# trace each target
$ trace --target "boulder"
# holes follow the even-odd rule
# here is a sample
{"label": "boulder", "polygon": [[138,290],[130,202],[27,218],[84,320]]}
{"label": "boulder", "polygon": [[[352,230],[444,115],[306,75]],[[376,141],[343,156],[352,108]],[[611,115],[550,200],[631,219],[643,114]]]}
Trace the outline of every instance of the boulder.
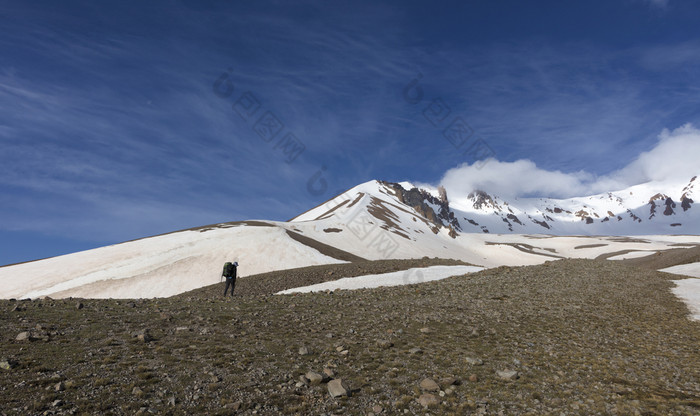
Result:
{"label": "boulder", "polygon": [[437,396],[436,396],[432,394],[426,393],[421,395],[418,399],[418,403],[425,408],[439,404],[439,400]]}
{"label": "boulder", "polygon": [[350,389],[347,385],[342,379],[335,379],[328,382],[327,386],[329,393],[333,398],[345,396],[350,396]]}
{"label": "boulder", "polygon": [[497,376],[502,379],[505,380],[510,381],[515,380],[519,378],[519,375],[517,371],[511,370],[500,370],[502,371],[497,371]]}
{"label": "boulder", "polygon": [[305,376],[311,385],[317,385],[321,383],[324,379],[324,377],[320,374],[312,371],[308,371]]}
{"label": "boulder", "polygon": [[420,388],[425,391],[434,392],[436,392],[440,390],[438,383],[436,383],[433,379],[429,378],[424,378],[420,383]]}

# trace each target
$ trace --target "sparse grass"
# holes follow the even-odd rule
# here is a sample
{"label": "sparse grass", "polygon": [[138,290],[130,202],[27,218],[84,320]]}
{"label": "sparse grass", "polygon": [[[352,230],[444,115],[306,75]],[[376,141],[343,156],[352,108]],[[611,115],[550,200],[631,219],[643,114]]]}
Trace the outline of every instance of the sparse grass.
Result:
{"label": "sparse grass", "polygon": [[[366,414],[378,403],[388,413],[426,414],[417,401],[421,379],[455,377],[462,382],[427,411],[432,414],[471,414],[486,408],[489,413],[520,414],[700,414],[700,356],[700,323],[688,321],[686,308],[669,291],[671,284],[664,274],[629,268],[613,262],[567,260],[520,268],[504,267],[424,285],[290,296],[248,295],[229,301],[203,296],[215,287],[168,299],[138,301],[82,300],[86,307],[76,311],[75,300],[22,301],[23,311],[10,311],[17,302],[1,301],[2,354],[18,362],[12,370],[0,370],[0,409],[7,414],[40,414],[44,412],[91,414],[134,414],[142,407],[159,414]],[[330,399],[325,385],[296,387],[299,377],[309,371],[321,372],[328,366],[354,390],[351,398]],[[50,341],[14,342],[18,332],[36,327],[37,322],[45,326]],[[496,370],[516,369],[521,377],[513,382],[498,379]],[[135,334],[147,327],[155,340],[144,344]],[[483,366],[466,364],[466,357],[483,358]],[[310,355],[298,355],[301,345],[311,348]],[[380,348],[379,340],[391,340],[393,347]],[[63,391],[53,389],[60,380],[67,384]],[[350,352],[344,357],[335,347],[342,346]],[[478,382],[468,381],[471,374],[478,376]],[[409,353],[416,346],[422,353]]]}

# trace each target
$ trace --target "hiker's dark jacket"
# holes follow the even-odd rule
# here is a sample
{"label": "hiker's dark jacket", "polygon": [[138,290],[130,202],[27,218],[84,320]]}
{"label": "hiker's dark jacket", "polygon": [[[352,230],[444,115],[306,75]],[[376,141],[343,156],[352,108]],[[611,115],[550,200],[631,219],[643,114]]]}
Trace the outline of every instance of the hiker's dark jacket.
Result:
{"label": "hiker's dark jacket", "polygon": [[233,264],[228,267],[225,266],[222,275],[227,278],[236,278],[237,271],[237,267]]}

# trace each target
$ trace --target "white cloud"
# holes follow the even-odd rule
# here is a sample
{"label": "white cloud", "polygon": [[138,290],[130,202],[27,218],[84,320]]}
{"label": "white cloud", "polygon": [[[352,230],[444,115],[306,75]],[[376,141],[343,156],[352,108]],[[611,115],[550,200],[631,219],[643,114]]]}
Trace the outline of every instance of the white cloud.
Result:
{"label": "white cloud", "polygon": [[560,195],[586,191],[583,183],[587,180],[589,175],[584,172],[574,173],[565,173],[558,171],[548,171],[537,167],[535,163],[529,160],[519,160],[512,162],[503,162],[495,160],[490,160],[480,168],[476,165],[464,164],[456,168],[448,170],[440,182],[447,190],[451,198],[460,198],[465,196],[476,189],[484,190],[490,193],[505,197],[523,196]]}
{"label": "white cloud", "polygon": [[689,123],[672,131],[664,130],[659,136],[659,141],[654,148],[641,154],[625,167],[605,176],[597,176],[584,171],[572,172],[551,171],[540,168],[531,160],[519,160],[512,162],[504,162],[492,159],[482,166],[478,165],[463,164],[446,172],[440,182],[447,190],[452,199],[459,199],[478,189],[503,197],[535,196],[564,198],[619,190],[631,186],[651,181],[688,180],[693,176],[700,174],[700,168],[697,157],[700,153],[700,131]]}
{"label": "white cloud", "polygon": [[700,153],[700,131],[691,124],[687,124],[672,131],[665,129],[659,136],[660,142],[652,149],[639,155],[637,159],[624,168],[612,174],[611,177],[630,185],[650,181],[659,181],[675,179],[685,179],[700,173],[700,165],[697,160]]}

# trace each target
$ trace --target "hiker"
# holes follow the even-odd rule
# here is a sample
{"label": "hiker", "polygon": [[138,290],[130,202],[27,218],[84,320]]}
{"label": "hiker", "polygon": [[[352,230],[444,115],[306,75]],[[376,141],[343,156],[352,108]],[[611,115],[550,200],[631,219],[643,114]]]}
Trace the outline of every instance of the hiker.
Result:
{"label": "hiker", "polygon": [[236,279],[238,263],[236,262],[230,263],[232,262],[226,262],[223,269],[222,276],[226,278],[226,283],[225,287],[224,296],[225,297],[228,290],[229,286],[231,287],[231,297],[233,297]]}

